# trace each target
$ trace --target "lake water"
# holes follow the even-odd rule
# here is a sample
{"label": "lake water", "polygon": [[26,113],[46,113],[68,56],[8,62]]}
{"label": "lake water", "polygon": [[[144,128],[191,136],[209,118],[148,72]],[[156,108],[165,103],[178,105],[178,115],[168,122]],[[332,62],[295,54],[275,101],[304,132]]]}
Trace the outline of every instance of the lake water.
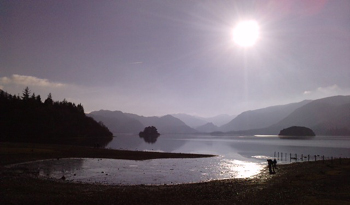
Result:
{"label": "lake water", "polygon": [[[40,177],[50,179],[59,179],[63,178],[73,182],[94,183],[116,185],[134,185],[145,184],[152,185],[190,183],[232,178],[244,178],[253,176],[262,171],[267,164],[266,159],[278,158],[278,164],[291,163],[290,156],[295,157],[296,153],[298,157],[298,161],[308,161],[307,155],[312,161],[316,155],[318,160],[322,160],[323,155],[326,159],[333,157],[336,158],[350,158],[350,137],[319,136],[312,139],[298,140],[280,139],[276,136],[220,136],[198,135],[162,135],[156,139],[143,139],[136,135],[118,135],[108,144],[106,148],[111,149],[115,149],[180,153],[186,153],[209,154],[217,155],[217,157],[190,159],[157,159],[140,161],[130,160],[100,159],[85,159],[77,158],[46,160],[24,163],[8,166],[18,170],[30,170],[35,173]],[[301,155],[305,156],[301,159]]]}
{"label": "lake water", "polygon": [[106,147],[112,149],[120,149],[146,151],[152,151],[180,153],[212,154],[221,156],[226,159],[231,159],[249,162],[266,162],[266,158],[279,158],[279,163],[290,163],[290,153],[294,157],[296,153],[299,159],[301,155],[306,156],[310,155],[310,159],[314,159],[314,155],[324,156],[328,158],[350,157],[350,137],[344,136],[317,136],[311,139],[296,140],[288,139],[281,139],[276,136],[271,135],[249,136],[221,136],[199,135],[162,135],[156,139],[155,143],[150,143],[136,135],[121,135],[115,137]]}

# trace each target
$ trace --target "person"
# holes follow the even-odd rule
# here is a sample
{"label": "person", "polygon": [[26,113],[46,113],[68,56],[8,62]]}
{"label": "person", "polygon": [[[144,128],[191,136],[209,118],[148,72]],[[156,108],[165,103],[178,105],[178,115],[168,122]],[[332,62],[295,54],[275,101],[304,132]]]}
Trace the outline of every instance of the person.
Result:
{"label": "person", "polygon": [[273,173],[272,168],[273,161],[270,159],[267,160],[268,164],[269,172],[271,175]]}
{"label": "person", "polygon": [[275,158],[273,161],[273,168],[274,172],[276,168],[277,170],[277,160]]}

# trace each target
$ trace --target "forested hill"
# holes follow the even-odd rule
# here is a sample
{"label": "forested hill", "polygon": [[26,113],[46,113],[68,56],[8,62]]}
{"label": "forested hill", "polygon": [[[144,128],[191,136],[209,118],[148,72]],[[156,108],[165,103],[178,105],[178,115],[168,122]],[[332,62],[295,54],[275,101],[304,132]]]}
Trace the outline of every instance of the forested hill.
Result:
{"label": "forested hill", "polygon": [[92,145],[101,145],[106,143],[112,139],[112,134],[106,126],[85,115],[83,106],[81,104],[77,105],[73,103],[64,100],[60,102],[53,100],[50,93],[44,103],[41,99],[41,97],[31,93],[28,87],[23,92],[22,96],[12,95],[0,90],[0,141],[32,142],[59,143],[69,144]]}

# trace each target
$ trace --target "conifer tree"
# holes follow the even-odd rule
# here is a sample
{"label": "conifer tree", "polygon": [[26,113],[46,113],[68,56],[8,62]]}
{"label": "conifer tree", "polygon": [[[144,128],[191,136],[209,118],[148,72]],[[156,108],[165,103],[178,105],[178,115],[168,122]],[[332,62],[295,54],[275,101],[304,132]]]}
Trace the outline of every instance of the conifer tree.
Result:
{"label": "conifer tree", "polygon": [[49,104],[52,105],[53,103],[52,96],[50,92],[47,98],[44,102],[45,104]]}
{"label": "conifer tree", "polygon": [[24,100],[28,100],[30,97],[30,91],[28,87],[26,87],[23,92],[22,95],[22,99]]}

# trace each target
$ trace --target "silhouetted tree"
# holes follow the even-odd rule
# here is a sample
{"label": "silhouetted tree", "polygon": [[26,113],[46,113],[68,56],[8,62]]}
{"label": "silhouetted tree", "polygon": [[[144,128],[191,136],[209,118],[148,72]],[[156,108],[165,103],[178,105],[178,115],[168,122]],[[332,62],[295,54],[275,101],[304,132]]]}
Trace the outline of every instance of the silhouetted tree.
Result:
{"label": "silhouetted tree", "polygon": [[77,106],[73,103],[64,100],[61,102],[54,102],[50,93],[43,104],[39,95],[37,96],[33,93],[30,98],[30,91],[28,87],[23,91],[23,97],[12,95],[0,90],[0,141],[19,141],[38,142],[71,143],[88,144],[92,145],[97,143],[100,144],[104,144],[112,139],[112,134],[107,127],[86,116],[82,105],[80,104]]}
{"label": "silhouetted tree", "polygon": [[52,105],[53,103],[52,96],[50,92],[47,98],[44,102],[46,105]]}
{"label": "silhouetted tree", "polygon": [[83,113],[84,113],[84,109],[82,105],[80,104],[78,104],[77,108],[78,112]]}
{"label": "silhouetted tree", "polygon": [[22,99],[24,100],[28,100],[30,96],[30,91],[28,87],[26,87],[23,92],[22,95]]}
{"label": "silhouetted tree", "polygon": [[40,95],[38,95],[37,97],[36,95],[36,100],[38,103],[42,103]]}

